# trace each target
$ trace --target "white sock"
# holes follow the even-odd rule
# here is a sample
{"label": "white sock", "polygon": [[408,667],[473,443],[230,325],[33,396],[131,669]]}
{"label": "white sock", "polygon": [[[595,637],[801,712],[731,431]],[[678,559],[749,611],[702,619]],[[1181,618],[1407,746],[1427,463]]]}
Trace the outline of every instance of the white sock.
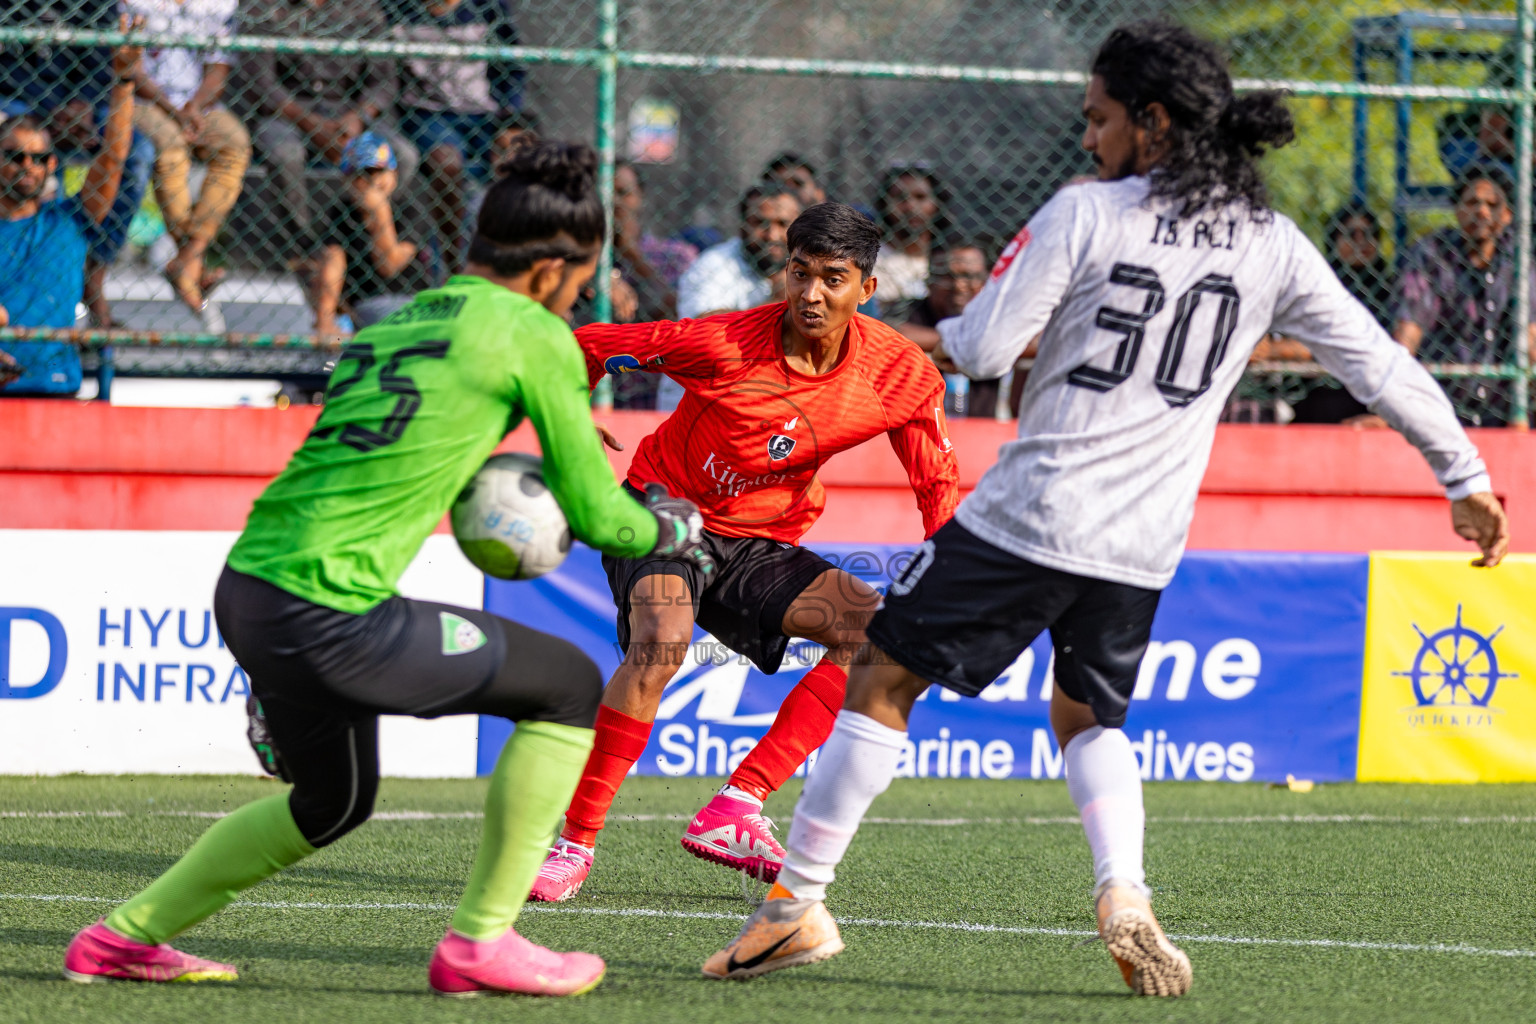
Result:
{"label": "white sock", "polygon": [[1145,889],[1143,854],[1145,820],[1140,772],[1135,754],[1123,730],[1095,726],[1075,736],[1064,749],[1069,791],[1080,814],[1094,860],[1096,886],[1115,878]]}
{"label": "white sock", "polygon": [[730,799],[754,805],[761,811],[764,802],[751,794],[733,785],[726,784],[718,791],[718,795],[724,796]]}
{"label": "white sock", "polygon": [[821,900],[862,819],[875,798],[888,788],[906,740],[906,733],[886,727],[864,715],[845,709],[838,714],[833,730],[800,797],[790,829],[785,862],[777,881],[795,897]]}

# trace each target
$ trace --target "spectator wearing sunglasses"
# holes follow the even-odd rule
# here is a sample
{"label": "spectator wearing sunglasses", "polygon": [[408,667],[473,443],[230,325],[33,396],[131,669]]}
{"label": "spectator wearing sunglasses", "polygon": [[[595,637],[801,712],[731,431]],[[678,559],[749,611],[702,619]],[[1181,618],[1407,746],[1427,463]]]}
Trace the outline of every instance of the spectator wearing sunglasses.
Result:
{"label": "spectator wearing sunglasses", "polygon": [[[124,46],[114,52],[110,104],[100,147],[78,195],[58,195],[44,201],[45,188],[58,165],[49,131],[37,119],[26,115],[9,118],[0,124],[0,325],[27,328],[73,328],[83,292],[88,247],[116,200],[132,133],[134,87],[141,59],[139,48]],[[79,389],[81,366],[73,345],[57,342],[0,343],[20,366],[20,378],[6,386],[5,394],[71,394]]]}

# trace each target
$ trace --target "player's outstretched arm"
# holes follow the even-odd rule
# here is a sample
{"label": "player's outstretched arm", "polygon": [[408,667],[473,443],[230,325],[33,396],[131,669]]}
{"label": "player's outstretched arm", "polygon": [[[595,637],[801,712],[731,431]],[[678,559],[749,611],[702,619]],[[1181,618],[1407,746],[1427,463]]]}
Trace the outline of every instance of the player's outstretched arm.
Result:
{"label": "player's outstretched arm", "polygon": [[575,538],[614,556],[635,558],[651,553],[658,541],[658,520],[621,488],[606,457],[592,415],[580,355],[566,328],[551,317],[547,325],[552,337],[529,340],[518,348],[523,360],[519,381],[521,403],[538,436],[543,454],[545,478],[565,514]]}
{"label": "player's outstretched arm", "polygon": [[714,327],[693,322],[654,321],[634,324],[591,324],[578,328],[574,334],[584,356],[589,387],[595,387],[603,376],[637,372],[666,373],[673,375],[696,376],[711,376],[714,361],[709,350],[708,338],[715,333]]}
{"label": "player's outstretched arm", "polygon": [[1508,521],[1494,493],[1487,469],[1440,385],[1404,348],[1389,337],[1365,308],[1347,292],[1312,244],[1297,232],[1290,275],[1275,307],[1274,332],[1303,341],[1323,366],[1342,382],[1351,393],[1419,449],[1452,502],[1452,522],[1455,533],[1478,544],[1483,554],[1474,564],[1491,567],[1501,562],[1509,543]]}
{"label": "player's outstretched arm", "polygon": [[1068,187],[1057,194],[1018,232],[999,258],[986,285],[967,306],[960,317],[943,320],[937,326],[941,341],[938,354],[974,380],[994,379],[1007,373],[1048,323],[1068,291],[1096,211],[1081,189]]}

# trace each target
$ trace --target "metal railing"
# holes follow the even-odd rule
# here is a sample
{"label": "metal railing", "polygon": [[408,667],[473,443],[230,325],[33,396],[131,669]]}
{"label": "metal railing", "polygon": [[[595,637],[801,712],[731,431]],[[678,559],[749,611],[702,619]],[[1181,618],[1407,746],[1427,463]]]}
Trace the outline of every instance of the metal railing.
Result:
{"label": "metal railing", "polygon": [[[641,44],[660,35],[685,40],[687,25],[659,29],[645,20],[659,10],[686,23],[691,7],[664,0],[596,0],[560,15],[552,5],[527,4],[532,20],[557,26],[567,45],[493,45],[386,38],[348,39],[275,35],[127,34],[60,24],[0,24],[0,47],[46,46],[83,52],[131,40],[160,47],[239,54],[329,54],[401,62],[411,60],[512,63],[527,69],[532,80],[548,69],[566,69],[585,78],[548,85],[548,107],[561,109],[565,127],[586,104],[574,94],[589,89],[591,117],[586,133],[599,153],[599,186],[611,223],[623,130],[624,83],[630,79],[664,82],[685,99],[744,77],[769,81],[816,79],[852,90],[867,82],[903,86],[964,87],[983,109],[966,123],[997,125],[1018,104],[1050,103],[1053,119],[1040,133],[1069,137],[1078,130],[1068,115],[1086,79],[1084,57],[1113,15],[1174,14],[1209,29],[1207,9],[1239,19],[1251,5],[1240,3],[1062,3],[1058,9],[1081,15],[1085,26],[1062,29],[1071,60],[1046,53],[1040,63],[1070,63],[1074,66],[1007,66],[928,59],[861,59],[846,56],[762,55]],[[1435,29],[1498,35],[1513,14],[1512,69],[1508,84],[1455,82],[1371,81],[1365,61],[1356,59],[1354,80],[1317,74],[1327,61],[1298,58],[1282,75],[1243,75],[1248,65],[1273,66],[1273,58],[1234,34],[1232,48],[1239,90],[1283,88],[1301,103],[1352,103],[1357,131],[1367,124],[1373,104],[1391,104],[1408,136],[1423,127],[1411,117],[1453,105],[1468,112],[1513,111],[1513,252],[1515,285],[1509,363],[1494,365],[1436,364],[1432,368],[1442,379],[1478,378],[1509,385],[1509,421],[1522,426],[1530,417],[1530,311],[1533,113],[1536,108],[1533,47],[1536,0],[1519,0],[1488,19],[1467,11],[1461,29]],[[216,334],[192,330],[80,331],[0,328],[0,340],[71,340],[93,354],[108,379],[127,351],[172,350],[189,353],[247,349],[325,351],[326,341],[294,333],[239,332]],[[1030,187],[1008,208],[992,210],[996,233],[1006,237],[1071,170],[1065,156],[1054,166],[1023,175]],[[969,52],[964,33],[971,30],[978,47],[991,27],[983,17],[968,31],[952,11],[1003,11],[974,0],[892,3],[908,15],[941,17],[963,28],[945,38],[956,52]],[[614,250],[611,236],[604,248],[589,315],[598,321],[612,318]],[[851,189],[873,178],[881,160],[891,164],[902,146],[882,142],[857,155],[862,171],[835,170]],[[1369,161],[1381,156],[1369,143],[1344,194],[1363,200],[1381,195],[1381,182],[1369,183]],[[1327,13],[1329,31],[1346,31],[1351,15],[1379,17],[1387,4],[1350,3]],[[1252,380],[1282,372],[1305,380],[1321,373],[1310,364],[1254,364]],[[687,183],[669,182],[662,202],[676,222],[683,220],[689,199]],[[714,133],[715,152],[742,141],[726,137],[748,121],[741,117]],[[869,4],[836,4],[836,16],[878,18]],[[918,136],[934,119],[887,127],[887,136]],[[797,131],[792,110],[773,123],[784,133],[786,149]],[[1316,233],[1318,210],[1285,209]],[[1396,158],[1401,162],[1423,156],[1405,140]],[[803,5],[783,0],[763,7],[798,13]],[[1451,76],[1476,77],[1465,60]],[[730,210],[729,193],[715,200],[716,210]],[[733,188],[744,186],[752,175],[736,174]],[[764,33],[763,47],[773,49],[773,33]],[[1319,167],[1337,155],[1318,152]],[[1418,214],[1403,207],[1401,223]],[[850,135],[866,130],[868,124],[853,124]],[[1272,180],[1294,171],[1271,169]],[[835,147],[825,132],[823,151]]]}

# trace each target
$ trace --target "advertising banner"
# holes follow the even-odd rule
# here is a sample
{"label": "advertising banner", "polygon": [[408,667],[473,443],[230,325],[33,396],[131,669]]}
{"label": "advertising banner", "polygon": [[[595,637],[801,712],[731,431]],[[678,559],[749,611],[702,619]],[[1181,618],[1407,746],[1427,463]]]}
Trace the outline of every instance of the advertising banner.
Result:
{"label": "advertising banner", "polygon": [[1372,556],[1358,777],[1363,781],[1455,782],[1536,780],[1536,556],[1510,556],[1495,570],[1474,568],[1465,554],[1383,553]]}
{"label": "advertising banner", "polygon": [[[211,613],[214,587],[235,534],[231,532],[170,532],[5,530],[0,533],[5,565],[0,572],[0,773],[253,773],[259,769],[245,739],[248,680],[220,639]],[[390,717],[381,722],[381,763],[385,775],[466,776],[474,773],[477,720],[471,715],[428,721]],[[408,595],[478,607],[483,589],[480,574],[461,556],[450,536],[431,537],[401,582]]]}
{"label": "advertising banner", "polygon": [[[1287,774],[1318,780],[1345,780],[1355,777],[1368,559],[1363,555],[1191,553],[1162,599],[1126,726],[1146,779],[1249,781],[1284,779]],[[916,777],[1060,778],[1063,760],[1049,728],[1047,713],[1053,682],[1049,639],[1043,635],[978,699],[966,700],[935,686],[913,711],[909,742],[897,774]],[[820,652],[813,645],[793,646],[778,674],[767,676],[699,630],[687,661],[665,690],[650,742],[636,771],[664,775],[724,775],[734,768],[771,725],[779,704]],[[560,571],[530,583],[488,582],[485,608],[575,641],[610,675],[619,663],[612,597],[597,554],[578,545]],[[824,545],[817,549],[836,564],[882,589],[910,558],[910,551],[894,546]],[[510,728],[503,722],[482,718],[478,767],[488,773]]]}

